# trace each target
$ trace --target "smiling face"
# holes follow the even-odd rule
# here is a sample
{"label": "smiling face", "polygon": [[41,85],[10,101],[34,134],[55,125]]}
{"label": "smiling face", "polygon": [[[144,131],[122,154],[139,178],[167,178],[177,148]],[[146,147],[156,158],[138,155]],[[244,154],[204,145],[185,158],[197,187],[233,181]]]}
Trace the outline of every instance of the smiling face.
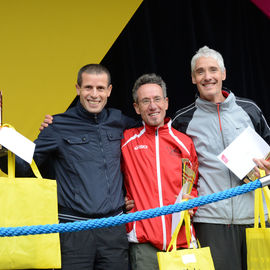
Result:
{"label": "smiling face", "polygon": [[136,113],[141,115],[143,121],[150,126],[159,127],[164,126],[164,120],[166,115],[166,111],[168,108],[168,98],[163,96],[163,92],[161,87],[156,84],[144,84],[138,88],[137,93],[137,103],[134,103],[134,107],[136,111]]}
{"label": "smiling face", "polygon": [[222,94],[222,82],[226,77],[226,72],[221,70],[217,62],[214,58],[210,57],[200,57],[197,61],[193,72],[192,73],[192,80],[193,84],[196,84],[201,98],[215,103],[222,102],[225,100],[224,96]]}
{"label": "smiling face", "polygon": [[84,72],[83,74],[82,72],[82,82],[80,87],[78,84],[76,85],[77,93],[80,98],[80,101],[82,105],[88,112],[93,113],[98,113],[102,111],[102,110],[105,106],[107,102],[107,100],[110,95],[112,87],[112,85],[108,85],[108,77],[106,73],[98,73],[100,74],[92,73],[88,73]]}

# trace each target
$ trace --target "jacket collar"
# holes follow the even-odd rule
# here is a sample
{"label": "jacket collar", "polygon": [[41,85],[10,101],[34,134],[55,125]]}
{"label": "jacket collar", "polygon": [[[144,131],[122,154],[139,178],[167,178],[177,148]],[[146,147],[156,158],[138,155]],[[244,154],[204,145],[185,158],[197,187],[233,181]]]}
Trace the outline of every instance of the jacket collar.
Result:
{"label": "jacket collar", "polygon": [[79,115],[84,118],[94,122],[94,123],[98,123],[102,121],[102,120],[106,118],[107,114],[107,109],[103,108],[103,110],[99,113],[91,113],[86,110],[82,105],[78,99],[78,101],[76,105],[76,109]]}
{"label": "jacket collar", "polygon": [[158,130],[160,132],[164,130],[166,130],[171,127],[171,119],[168,117],[164,119],[164,125],[158,128],[159,127],[155,127],[147,125],[143,120],[143,124],[147,133],[154,133]]}
{"label": "jacket collar", "polygon": [[235,101],[235,96],[231,91],[227,89],[223,89],[222,92],[224,97],[226,98],[225,101],[220,103],[216,104],[200,98],[198,96],[195,102],[197,107],[201,108],[203,110],[207,111],[216,112],[218,106],[224,110],[230,110],[233,105]]}

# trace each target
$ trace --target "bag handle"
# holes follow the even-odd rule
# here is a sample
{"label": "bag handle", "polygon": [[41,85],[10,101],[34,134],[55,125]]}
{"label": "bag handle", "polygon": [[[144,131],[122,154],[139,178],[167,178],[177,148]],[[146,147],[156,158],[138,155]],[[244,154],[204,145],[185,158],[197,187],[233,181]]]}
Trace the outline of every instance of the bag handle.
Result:
{"label": "bag handle", "polygon": [[40,178],[43,179],[43,178],[40,173],[38,168],[34,160],[33,159],[30,165],[33,172],[36,177],[36,178]]}
{"label": "bag handle", "polygon": [[270,224],[270,190],[269,190],[268,186],[266,186],[262,188],[264,195],[264,196],[266,203],[268,214],[268,221]]}
{"label": "bag handle", "polygon": [[8,178],[15,178],[15,156],[12,152],[8,151]]}
{"label": "bag handle", "polygon": [[262,196],[262,190],[263,189],[259,188],[255,190],[255,194],[254,209],[254,228],[259,228],[259,219],[260,217],[261,227],[261,228],[265,228],[264,210]]}
{"label": "bag handle", "polygon": [[[14,179],[15,177],[15,154],[10,151],[8,151],[8,178],[10,178]],[[36,177],[36,178],[43,179],[34,160],[32,160],[32,163],[30,165],[33,172]],[[3,128],[4,127],[14,128],[13,129],[15,128],[9,124],[3,124]]]}
{"label": "bag handle", "polygon": [[[185,222],[185,228],[186,238],[188,246],[189,248],[191,239],[190,224],[190,216],[188,210],[184,210],[186,211],[181,211],[180,220],[173,234],[170,242],[166,251],[168,252],[172,246],[172,251],[176,251],[177,245],[177,237],[179,233],[181,227],[183,223],[184,220]],[[187,200],[185,199],[186,200],[181,200],[183,201]]]}
{"label": "bag handle", "polygon": [[[262,188],[263,193],[265,198],[266,205],[268,213],[268,222],[270,222],[270,191],[268,187],[269,186],[266,186]],[[265,172],[264,170],[260,170],[260,177],[264,177],[265,176]]]}
{"label": "bag handle", "polygon": [[[264,209],[263,202],[262,191],[264,194],[267,206],[268,212],[269,210],[270,202],[269,191],[268,187],[264,187],[263,189],[261,188],[259,188],[255,190],[254,209],[254,228],[259,228],[259,219],[260,217],[261,227],[261,228],[265,228],[265,226]],[[264,177],[265,176],[265,172],[264,170],[260,170],[260,177]]]}
{"label": "bag handle", "polygon": [[[14,179],[15,177],[15,156],[13,152],[8,151],[8,178],[10,178]],[[43,179],[34,160],[32,160],[32,164],[31,162],[30,166],[33,172],[36,177],[36,178]]]}

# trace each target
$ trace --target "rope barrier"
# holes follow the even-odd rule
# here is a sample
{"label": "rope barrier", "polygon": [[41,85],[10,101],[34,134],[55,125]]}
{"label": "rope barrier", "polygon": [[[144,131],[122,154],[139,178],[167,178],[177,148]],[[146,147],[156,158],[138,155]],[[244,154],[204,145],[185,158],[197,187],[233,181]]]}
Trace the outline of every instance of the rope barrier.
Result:
{"label": "rope barrier", "polygon": [[258,179],[253,182],[223,191],[204,196],[202,196],[183,202],[175,204],[152,209],[140,211],[136,212],[113,217],[96,219],[92,219],[85,221],[79,221],[64,223],[57,224],[39,225],[28,226],[14,227],[0,227],[0,237],[6,237],[28,235],[58,233],[80,231],[85,230],[89,230],[97,228],[116,226],[119,225],[134,221],[151,218],[174,213],[211,203],[226,199],[250,192],[262,187],[262,182]]}

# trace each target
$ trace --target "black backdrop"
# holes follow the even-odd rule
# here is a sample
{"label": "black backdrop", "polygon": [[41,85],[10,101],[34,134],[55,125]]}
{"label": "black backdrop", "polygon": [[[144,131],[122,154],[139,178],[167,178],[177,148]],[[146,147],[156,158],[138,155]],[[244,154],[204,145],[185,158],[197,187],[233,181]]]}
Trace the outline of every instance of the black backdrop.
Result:
{"label": "black backdrop", "polygon": [[220,52],[223,56],[227,73],[227,78],[223,85],[233,90],[236,95],[251,98],[261,107],[265,116],[270,124],[270,108],[269,104],[270,98],[270,59],[269,55],[270,45],[269,37],[270,31],[270,19],[248,0],[225,0],[221,1],[211,0],[144,0],[139,8],[104,58],[101,63],[108,67],[112,75],[113,91],[108,103],[110,107],[118,108],[131,116],[136,116],[132,105],[131,90],[135,79],[144,73],[154,72],[162,76],[168,87],[169,106],[168,115],[172,116],[176,110],[194,101],[196,87],[191,83],[190,70],[190,61],[194,53],[201,47],[206,45]]}

